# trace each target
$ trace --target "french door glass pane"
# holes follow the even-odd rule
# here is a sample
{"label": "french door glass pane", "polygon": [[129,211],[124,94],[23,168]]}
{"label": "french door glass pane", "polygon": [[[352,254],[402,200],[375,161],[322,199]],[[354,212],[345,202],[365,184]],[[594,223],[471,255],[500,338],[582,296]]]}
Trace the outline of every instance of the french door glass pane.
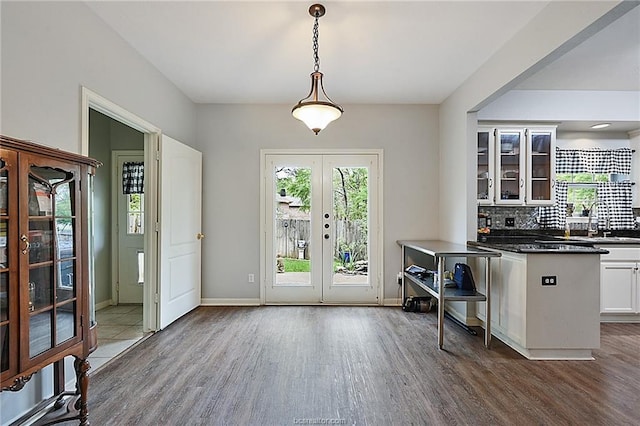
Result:
{"label": "french door glass pane", "polygon": [[333,274],[332,281],[333,285],[369,285],[368,273],[369,257],[368,230],[369,206],[368,169],[364,167],[335,167],[332,172],[334,249]]}
{"label": "french door glass pane", "polygon": [[275,266],[276,274],[274,285],[279,286],[311,286],[311,259],[309,245],[311,238],[311,169],[294,167],[276,167],[275,171],[277,192],[273,194],[275,210],[274,238]]}

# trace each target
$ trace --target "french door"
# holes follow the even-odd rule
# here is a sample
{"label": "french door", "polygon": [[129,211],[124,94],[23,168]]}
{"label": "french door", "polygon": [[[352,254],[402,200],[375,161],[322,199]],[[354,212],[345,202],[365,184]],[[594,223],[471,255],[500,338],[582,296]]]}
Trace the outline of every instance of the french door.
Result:
{"label": "french door", "polygon": [[378,170],[379,154],[344,155],[292,154],[266,154],[265,159],[265,261],[264,294],[266,303],[358,303],[369,304],[378,303],[380,267],[379,252]]}

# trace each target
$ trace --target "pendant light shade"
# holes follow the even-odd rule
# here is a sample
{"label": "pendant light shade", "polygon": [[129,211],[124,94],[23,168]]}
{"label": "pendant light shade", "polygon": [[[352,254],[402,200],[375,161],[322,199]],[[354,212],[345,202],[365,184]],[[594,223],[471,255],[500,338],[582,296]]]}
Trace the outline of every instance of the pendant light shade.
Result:
{"label": "pendant light shade", "polygon": [[315,19],[313,31],[313,37],[314,59],[315,60],[314,71],[311,75],[311,89],[309,95],[305,98],[301,99],[292,109],[292,113],[295,118],[304,122],[307,127],[313,131],[316,135],[330,123],[338,118],[342,115],[343,111],[342,107],[336,104],[326,95],[323,85],[323,75],[319,70],[318,41],[318,19],[325,14],[325,7],[319,4],[315,4],[310,7],[309,12]]}

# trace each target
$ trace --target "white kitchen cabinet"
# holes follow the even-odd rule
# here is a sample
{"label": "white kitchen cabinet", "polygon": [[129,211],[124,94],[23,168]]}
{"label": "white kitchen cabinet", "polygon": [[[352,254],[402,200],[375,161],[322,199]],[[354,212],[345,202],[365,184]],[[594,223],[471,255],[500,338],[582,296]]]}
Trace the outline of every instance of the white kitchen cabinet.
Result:
{"label": "white kitchen cabinet", "polygon": [[494,183],[495,153],[494,129],[490,127],[479,127],[477,134],[477,199],[479,205],[492,205],[494,202],[494,191],[495,187]]}
{"label": "white kitchen cabinet", "polygon": [[600,269],[601,277],[600,303],[602,319],[606,321],[627,320],[640,320],[640,265],[640,247],[605,247],[610,253],[602,256]]}
{"label": "white kitchen cabinet", "polygon": [[[599,296],[600,283],[599,270],[599,253],[569,254],[547,253],[519,253],[497,250],[503,255],[492,263],[491,306],[491,328],[493,335],[528,359],[572,359],[577,360],[592,359],[592,349],[598,348],[600,339]],[[472,264],[479,293],[485,291],[482,273],[482,262],[477,260]],[[479,319],[486,323],[486,307],[477,303],[476,310]],[[549,285],[549,279],[553,279],[553,283]]]}
{"label": "white kitchen cabinet", "polygon": [[555,128],[526,128],[527,156],[526,203],[530,205],[549,205],[554,203],[554,195],[553,191],[555,184]]}
{"label": "white kitchen cabinet", "polygon": [[498,128],[495,133],[496,147],[496,157],[495,180],[496,184],[495,203],[505,205],[520,205],[524,203],[525,195],[525,156],[526,146],[524,140],[524,129],[506,129]]}
{"label": "white kitchen cabinet", "polygon": [[550,205],[554,203],[555,169],[555,146],[556,142],[555,127],[495,127],[479,126],[477,134],[477,201],[479,205]]}
{"label": "white kitchen cabinet", "polygon": [[[526,256],[502,251],[502,257],[494,260],[491,266],[492,285],[491,290],[491,298],[494,302],[491,306],[492,329],[516,344],[524,345],[525,323],[524,317],[525,313],[526,277]],[[477,315],[482,321],[486,321],[486,304],[477,304]],[[482,292],[486,290],[482,275],[478,273],[473,274],[478,277],[477,281],[478,291]]]}

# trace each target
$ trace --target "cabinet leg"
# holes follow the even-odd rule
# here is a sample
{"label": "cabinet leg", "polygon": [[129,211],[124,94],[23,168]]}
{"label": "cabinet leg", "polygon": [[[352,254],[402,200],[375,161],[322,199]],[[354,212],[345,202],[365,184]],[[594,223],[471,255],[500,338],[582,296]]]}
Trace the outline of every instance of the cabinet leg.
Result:
{"label": "cabinet leg", "polygon": [[80,426],[89,426],[90,424],[88,417],[88,393],[89,377],[87,373],[91,367],[89,362],[85,359],[75,358],[74,365],[76,373],[76,392],[80,397],[77,402],[79,413]]}

